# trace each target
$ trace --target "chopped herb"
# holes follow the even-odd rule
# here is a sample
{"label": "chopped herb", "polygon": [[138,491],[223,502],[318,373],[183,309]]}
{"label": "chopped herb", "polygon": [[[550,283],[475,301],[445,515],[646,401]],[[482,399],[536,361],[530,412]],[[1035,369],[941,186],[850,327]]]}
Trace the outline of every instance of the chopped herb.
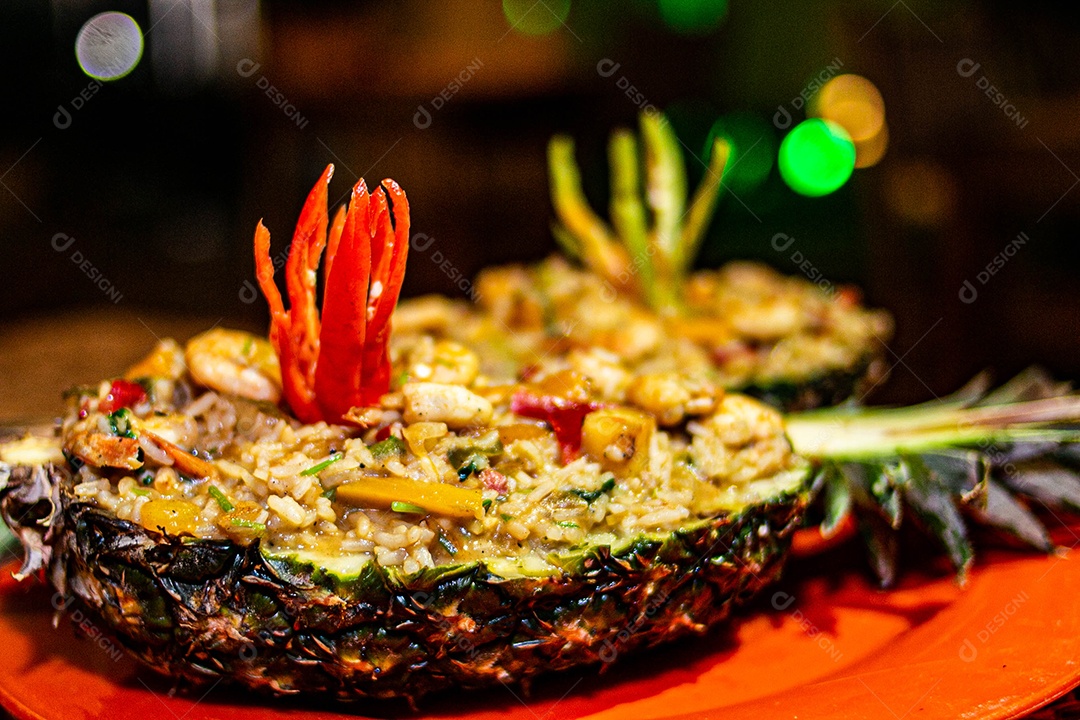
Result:
{"label": "chopped herb", "polygon": [[332,502],[336,499],[337,488],[330,488],[321,493],[321,496],[327,498]]}
{"label": "chopped herb", "polygon": [[555,523],[558,526],[566,528],[577,528],[579,527],[576,523],[568,521],[559,521]]}
{"label": "chopped herb", "polygon": [[458,550],[451,540],[444,534],[444,532],[440,529],[437,536],[437,539],[440,545],[447,551],[449,555],[454,556],[457,554]]}
{"label": "chopped herb", "polygon": [[137,478],[140,484],[144,486],[149,486],[154,482],[155,476],[155,472],[145,469],[139,473]]}
{"label": "chopped herb", "polygon": [[249,357],[251,352],[253,348],[253,338],[249,336],[246,339],[242,349],[242,356],[246,358]]}
{"label": "chopped herb", "polygon": [[614,477],[610,476],[598,489],[589,491],[577,489],[572,489],[571,493],[581,498],[590,504],[601,496],[614,488],[616,483]]}
{"label": "chopped herb", "polygon": [[508,522],[514,519],[512,515],[504,514],[500,514],[500,517],[504,522]]}
{"label": "chopped herb", "polygon": [[405,453],[405,446],[402,440],[392,435],[383,440],[370,446],[370,450],[376,459],[382,459],[392,455],[400,455]]}
{"label": "chopped herb", "polygon": [[140,496],[149,496],[151,490],[143,488],[134,488],[130,491],[134,494]]}
{"label": "chopped herb", "polygon": [[391,504],[391,509],[395,512],[411,514],[427,514],[427,511],[423,508],[417,505],[411,503],[400,501],[393,501]]}
{"label": "chopped herb", "polygon": [[405,384],[409,381],[409,374],[407,370],[403,370],[395,379],[394,386],[399,387]]}
{"label": "chopped herb", "polygon": [[452,466],[459,469],[474,456],[488,457],[503,453],[503,447],[497,431],[492,431],[472,442],[450,449],[448,453],[448,460]]}
{"label": "chopped herb", "polygon": [[229,512],[234,509],[234,505],[222,491],[211,484],[208,489],[208,493],[212,496],[224,512]]}
{"label": "chopped herb", "polygon": [[490,509],[491,506],[493,501],[490,499],[486,499],[482,501],[482,505],[485,511],[489,509]]}
{"label": "chopped herb", "polygon": [[330,455],[327,459],[301,472],[300,475],[305,476],[315,475],[341,459],[342,459],[343,455],[339,453],[335,453]]}
{"label": "chopped herb", "polygon": [[266,531],[266,524],[240,518],[234,518],[231,522],[232,527],[244,528],[254,530],[261,533]]}
{"label": "chopped herb", "polygon": [[479,453],[473,453],[458,467],[458,476],[460,481],[464,481],[473,474],[477,474],[489,467],[489,461],[487,456]]}
{"label": "chopped herb", "polygon": [[133,439],[137,437],[134,431],[131,413],[129,409],[125,407],[117,410],[109,415],[108,418],[110,428],[115,435],[122,437]]}

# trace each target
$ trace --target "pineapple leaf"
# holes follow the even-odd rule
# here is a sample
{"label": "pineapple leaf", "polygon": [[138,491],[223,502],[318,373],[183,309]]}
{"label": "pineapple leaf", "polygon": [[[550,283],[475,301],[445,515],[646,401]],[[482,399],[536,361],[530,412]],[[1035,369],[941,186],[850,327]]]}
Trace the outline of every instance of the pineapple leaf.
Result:
{"label": "pineapple leaf", "polygon": [[971,504],[981,508],[986,504],[986,484],[989,478],[989,468],[983,456],[978,451],[958,449],[928,453],[920,456],[929,470],[933,472],[937,480],[945,485],[963,504]]}
{"label": "pineapple leaf", "polygon": [[1000,387],[986,394],[976,405],[981,406],[989,406],[1031,401],[1068,394],[1071,389],[1071,384],[1056,381],[1043,369],[1037,366],[1033,366],[1026,369]]}
{"label": "pineapple leaf", "polygon": [[967,574],[973,560],[974,553],[968,534],[965,522],[954,501],[951,489],[918,456],[907,457],[903,466],[908,469],[906,497],[915,514],[940,542],[957,572],[960,583],[965,583]]}
{"label": "pineapple leaf", "polygon": [[859,513],[856,517],[858,528],[866,549],[868,561],[881,586],[886,588],[894,585],[897,577],[898,569],[899,544],[898,535],[885,519],[876,513]]}
{"label": "pineapple leaf", "polygon": [[863,462],[847,462],[842,465],[842,473],[851,486],[857,507],[875,512],[894,530],[899,529],[903,515],[903,506],[900,485],[897,481],[900,469],[898,461],[886,461],[881,463]]}
{"label": "pineapple leaf", "polygon": [[719,198],[725,168],[729,159],[731,148],[730,144],[722,138],[718,138],[714,141],[704,176],[695,192],[688,211],[679,246],[679,253],[676,259],[677,268],[680,273],[687,273],[699,250]]}
{"label": "pineapple leaf", "polygon": [[852,506],[852,499],[850,486],[844,477],[834,466],[831,465],[822,470],[825,514],[819,530],[824,538],[829,538],[833,536],[846,518],[850,515]]}
{"label": "pineapple leaf", "polygon": [[1080,480],[1075,473],[1056,463],[1043,460],[1033,460],[1017,464],[1014,471],[1002,473],[1005,485],[1015,491],[1036,499],[1052,509],[1068,509],[1080,512]]}
{"label": "pineapple leaf", "polygon": [[987,482],[986,507],[976,511],[977,516],[987,524],[1005,531],[1028,545],[1045,552],[1049,552],[1053,546],[1045,527],[1031,511],[1016,499],[1005,486],[993,479]]}

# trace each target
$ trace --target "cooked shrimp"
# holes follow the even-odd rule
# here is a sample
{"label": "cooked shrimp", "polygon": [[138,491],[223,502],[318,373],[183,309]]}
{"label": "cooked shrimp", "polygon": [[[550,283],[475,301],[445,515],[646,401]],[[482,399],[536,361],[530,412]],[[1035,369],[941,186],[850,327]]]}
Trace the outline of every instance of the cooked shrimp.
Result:
{"label": "cooked shrimp", "polygon": [[220,392],[254,400],[279,402],[282,385],[280,368],[276,354],[268,341],[246,332],[216,328],[194,337],[186,346],[185,356],[189,372],[196,382]]}

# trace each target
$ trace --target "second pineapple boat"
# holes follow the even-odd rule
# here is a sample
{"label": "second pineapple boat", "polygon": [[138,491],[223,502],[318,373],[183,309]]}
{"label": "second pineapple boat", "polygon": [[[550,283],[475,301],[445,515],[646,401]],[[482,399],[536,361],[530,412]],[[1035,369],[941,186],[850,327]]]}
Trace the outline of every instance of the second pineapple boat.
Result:
{"label": "second pineapple boat", "polygon": [[[390,343],[388,325],[407,251],[407,203],[397,186],[386,180],[371,198],[359,184],[348,207],[329,223],[325,207],[329,168],[306,202],[286,267],[289,310],[274,288],[265,228],[255,234],[259,279],[271,302],[271,340],[218,329],[180,346],[167,340],[126,376],[73,392],[70,412],[53,438],[0,447],[0,509],[26,548],[23,578],[41,571],[137,657],[159,672],[199,683],[224,679],[270,693],[317,693],[341,698],[421,696],[432,691],[526,681],[537,673],[609,661],[685,634],[704,632],[777,577],[815,485],[827,489],[826,532],[837,528],[852,509],[899,524],[906,506],[940,534],[962,570],[970,564],[970,549],[955,498],[1028,540],[1040,541],[1038,522],[993,475],[1001,456],[1035,465],[1026,489],[1047,502],[1062,500],[1067,484],[1045,482],[1045,456],[1069,455],[1079,399],[1034,377],[1009,387],[1007,396],[972,392],[949,403],[898,411],[836,411],[787,419],[761,403],[678,373],[639,367],[601,348],[575,347],[553,352],[516,377],[484,374],[480,355],[459,342],[416,331]],[[327,250],[324,307],[315,306],[318,257]],[[990,443],[1002,449],[991,458],[979,450]]]}

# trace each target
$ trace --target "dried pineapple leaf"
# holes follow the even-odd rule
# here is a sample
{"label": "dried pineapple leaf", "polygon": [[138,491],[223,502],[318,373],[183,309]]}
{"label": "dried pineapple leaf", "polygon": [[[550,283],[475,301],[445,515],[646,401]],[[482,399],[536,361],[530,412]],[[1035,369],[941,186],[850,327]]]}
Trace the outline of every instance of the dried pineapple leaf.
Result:
{"label": "dried pineapple leaf", "polygon": [[951,490],[917,457],[907,457],[904,466],[909,470],[906,499],[916,515],[941,543],[957,572],[959,582],[964,585],[974,554],[964,519],[956,506]]}
{"label": "dried pineapple leaf", "polygon": [[987,484],[987,501],[985,507],[975,511],[977,517],[985,523],[1005,531],[1028,545],[1046,552],[1052,549],[1053,545],[1044,526],[1028,508],[1014,498],[1012,493],[1003,485],[991,479]]}

